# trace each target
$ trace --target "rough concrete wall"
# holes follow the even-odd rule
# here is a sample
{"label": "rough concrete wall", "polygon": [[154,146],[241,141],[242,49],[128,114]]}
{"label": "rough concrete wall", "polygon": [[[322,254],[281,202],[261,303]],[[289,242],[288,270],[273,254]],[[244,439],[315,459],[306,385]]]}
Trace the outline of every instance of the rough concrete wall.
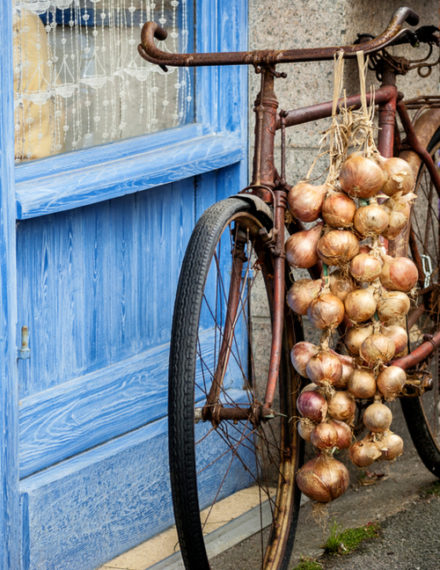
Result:
{"label": "rough concrete wall", "polygon": [[[321,0],[249,0],[249,39],[250,49],[265,48],[296,48],[348,44],[353,42],[358,32],[378,34],[386,27],[395,9],[404,4],[403,0]],[[279,69],[288,72],[288,79],[275,82],[281,109],[290,109],[332,99],[333,62],[318,62],[279,66]],[[328,123],[321,121],[287,130],[288,162],[287,166],[288,182],[294,183],[304,176],[318,151],[321,134]],[[398,80],[398,87],[407,97],[423,94],[438,93],[440,70],[438,66],[428,79],[421,79],[415,71]],[[439,0],[413,0],[410,5],[420,16],[420,24],[439,24]],[[349,93],[358,91],[356,65],[352,60],[346,64],[345,84]],[[259,85],[259,78],[250,72],[250,104],[254,101]],[[413,57],[414,48],[394,48],[396,53]],[[250,119],[250,147],[252,151],[253,115]]]}

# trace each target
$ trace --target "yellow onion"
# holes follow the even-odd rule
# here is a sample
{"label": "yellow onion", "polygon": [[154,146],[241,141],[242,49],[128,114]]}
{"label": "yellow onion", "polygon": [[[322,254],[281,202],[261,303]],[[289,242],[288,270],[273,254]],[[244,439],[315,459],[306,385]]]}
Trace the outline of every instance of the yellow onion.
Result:
{"label": "yellow onion", "polygon": [[329,420],[328,424],[332,426],[336,429],[337,435],[337,440],[335,446],[339,449],[346,449],[350,447],[352,440],[353,435],[350,427],[344,422],[337,420]]}
{"label": "yellow onion", "polygon": [[391,211],[389,218],[389,223],[387,228],[382,234],[385,238],[391,240],[395,238],[400,234],[403,229],[407,224],[409,218],[404,215],[403,213],[399,212]]}
{"label": "yellow onion", "polygon": [[324,293],[312,301],[308,309],[307,314],[313,325],[320,329],[328,328],[333,329],[337,327],[342,321],[344,317],[344,305],[340,299],[330,293]]}
{"label": "yellow onion", "polygon": [[343,265],[352,259],[359,251],[359,242],[352,232],[345,230],[331,230],[319,239],[317,246],[317,253],[320,259],[325,263],[329,265]]}
{"label": "yellow onion", "polygon": [[382,269],[382,261],[376,257],[367,253],[359,253],[350,261],[350,273],[357,281],[371,283],[380,276]]}
{"label": "yellow onion", "polygon": [[368,370],[364,368],[356,368],[353,373],[348,383],[348,390],[355,398],[362,399],[367,399],[371,398],[375,395],[376,391],[376,381],[373,374]]}
{"label": "yellow onion", "polygon": [[387,406],[379,402],[375,402],[367,407],[364,412],[363,419],[364,426],[371,432],[376,433],[381,433],[388,430],[392,421],[392,412]]}
{"label": "yellow onion", "polygon": [[356,406],[353,396],[347,391],[336,391],[330,398],[328,402],[328,407],[327,414],[333,419],[350,422],[354,417]]}
{"label": "yellow onion", "polygon": [[322,422],[315,427],[311,433],[310,440],[312,444],[319,449],[329,449],[335,447],[338,439],[338,433],[334,426],[333,426],[327,422]]}
{"label": "yellow onion", "polygon": [[415,265],[409,258],[403,257],[399,257],[393,258],[389,256],[384,256],[384,262],[380,279],[383,286],[390,290],[396,290],[406,292],[410,291],[415,285],[418,279],[418,271]]}
{"label": "yellow onion", "polygon": [[401,356],[407,353],[408,345],[408,336],[406,331],[403,327],[396,325],[392,325],[388,326],[381,327],[381,333],[393,340],[395,344],[395,356]]}
{"label": "yellow onion", "polygon": [[298,398],[296,403],[299,413],[304,417],[314,422],[319,423],[325,419],[328,409],[328,405],[324,396],[319,392],[315,390],[310,390],[306,391],[303,391]]}
{"label": "yellow onion", "polygon": [[355,284],[349,275],[344,275],[341,270],[337,270],[330,274],[329,279],[330,291],[342,301],[344,301],[348,293],[355,289]]}
{"label": "yellow onion", "polygon": [[389,224],[389,215],[387,209],[378,204],[374,203],[357,209],[354,219],[354,226],[357,232],[363,237],[375,236],[380,235],[386,230]]}
{"label": "yellow onion", "polygon": [[360,327],[353,327],[349,328],[345,336],[345,340],[344,341],[350,353],[354,355],[359,355],[359,350],[362,343],[366,338],[373,334],[373,326],[371,325]]}
{"label": "yellow onion", "polygon": [[288,207],[293,216],[304,222],[310,222],[314,221],[319,217],[324,197],[328,189],[328,186],[324,185],[315,186],[306,182],[300,182],[290,189],[288,196]]}
{"label": "yellow onion", "polygon": [[392,365],[386,368],[377,376],[377,387],[380,392],[387,401],[392,401],[401,393],[406,381],[406,374],[404,370],[397,366]]}
{"label": "yellow onion", "polygon": [[306,341],[300,341],[294,345],[291,351],[291,358],[292,364],[300,376],[306,377],[306,367],[310,359],[319,351],[318,347],[311,343]]}
{"label": "yellow onion", "polygon": [[378,364],[383,364],[389,362],[393,357],[395,353],[395,344],[393,340],[384,335],[379,333],[375,333],[364,340],[360,347],[360,351],[359,352],[361,357],[368,365],[373,367]]}
{"label": "yellow onion", "polygon": [[354,369],[353,367],[353,363],[349,363],[345,361],[346,356],[344,359],[341,359],[342,365],[342,373],[340,378],[337,382],[333,384],[334,387],[338,389],[346,388],[348,383],[348,381],[352,374]]}
{"label": "yellow onion", "polygon": [[357,289],[348,294],[344,303],[347,316],[351,321],[358,323],[364,322],[370,319],[375,313],[377,305],[374,295],[374,291],[371,287],[364,289]]}
{"label": "yellow onion", "polygon": [[398,320],[405,316],[408,312],[410,308],[410,301],[408,296],[404,292],[398,291],[383,291],[381,298],[378,302],[377,311],[379,317],[381,321],[386,323]]}
{"label": "yellow onion", "polygon": [[392,157],[380,162],[381,166],[386,176],[386,181],[382,188],[382,191],[389,196],[399,192],[406,194],[413,190],[415,183],[414,175],[410,166],[405,160],[397,157]]}
{"label": "yellow onion", "polygon": [[296,313],[301,315],[305,315],[312,300],[318,296],[322,286],[322,279],[315,280],[309,279],[300,279],[293,284],[288,291],[286,300],[289,307]]}
{"label": "yellow onion", "polygon": [[312,432],[315,427],[316,424],[309,419],[307,418],[301,417],[297,425],[297,429],[300,436],[300,437],[306,441],[310,441],[311,432]]}
{"label": "yellow onion", "polygon": [[381,457],[381,453],[378,449],[375,442],[371,440],[367,437],[362,440],[356,442],[351,446],[349,451],[351,460],[356,466],[361,467],[365,467],[372,464],[373,462]]}
{"label": "yellow onion", "polygon": [[403,454],[404,443],[402,438],[398,435],[390,431],[387,431],[377,444],[377,446],[381,453],[382,459],[388,460],[392,460],[398,457]]}
{"label": "yellow onion", "polygon": [[331,384],[332,385],[338,382],[342,374],[342,364],[338,356],[330,351],[322,350],[312,357],[306,367],[306,373],[308,378],[317,385]]}
{"label": "yellow onion", "polygon": [[356,204],[352,199],[342,192],[331,192],[324,199],[322,207],[322,217],[329,226],[337,228],[347,228],[352,226],[354,217],[356,210]]}
{"label": "yellow onion", "polygon": [[301,268],[309,268],[316,264],[319,260],[317,254],[316,249],[322,228],[322,223],[319,223],[310,229],[298,232],[291,235],[287,240],[285,246],[286,254],[286,258],[290,266]]}
{"label": "yellow onion", "polygon": [[347,158],[342,166],[339,177],[339,182],[342,190],[351,196],[362,198],[369,198],[377,194],[385,182],[386,178],[382,169],[374,160],[364,157],[358,154],[353,154]]}
{"label": "yellow onion", "polygon": [[322,454],[315,458],[310,460],[302,467],[298,471],[296,479],[297,484],[300,490],[311,499],[322,503],[326,503],[335,499],[341,495],[347,490],[349,483],[349,474],[347,469],[341,462],[326,454]]}
{"label": "yellow onion", "polygon": [[416,193],[411,192],[403,196],[400,191],[393,196],[387,199],[382,205],[388,209],[389,213],[394,212],[401,213],[408,219],[410,215],[411,211],[411,206],[414,201],[417,197]]}

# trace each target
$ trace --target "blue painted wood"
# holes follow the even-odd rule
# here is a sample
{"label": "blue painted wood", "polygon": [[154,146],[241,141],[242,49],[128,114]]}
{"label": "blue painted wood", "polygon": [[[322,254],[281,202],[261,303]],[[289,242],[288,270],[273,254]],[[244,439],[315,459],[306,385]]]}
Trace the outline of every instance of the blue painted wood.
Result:
{"label": "blue painted wood", "polygon": [[26,219],[76,208],[147,189],[193,176],[197,174],[227,166],[244,159],[244,150],[240,140],[229,135],[208,135],[191,140],[187,145],[180,143],[128,157],[75,170],[71,169],[62,173],[25,180],[16,184],[17,200],[17,219]]}
{"label": "blue painted wood", "polygon": [[0,300],[0,483],[0,568],[7,570],[20,568],[20,519],[18,485],[18,459],[17,384],[15,324],[17,319],[15,246],[14,154],[14,131],[12,85],[13,81],[12,64],[12,2],[0,2],[0,29],[2,33],[2,48],[0,52]]}

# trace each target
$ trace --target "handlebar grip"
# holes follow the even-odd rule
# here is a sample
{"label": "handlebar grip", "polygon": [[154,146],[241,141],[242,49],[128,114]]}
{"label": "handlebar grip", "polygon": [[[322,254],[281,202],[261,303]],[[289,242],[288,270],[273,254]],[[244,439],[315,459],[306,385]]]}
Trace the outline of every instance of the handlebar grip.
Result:
{"label": "handlebar grip", "polygon": [[419,17],[417,13],[415,12],[410,8],[402,8],[407,10],[408,12],[407,16],[406,16],[405,20],[408,24],[412,26],[416,26],[419,22]]}

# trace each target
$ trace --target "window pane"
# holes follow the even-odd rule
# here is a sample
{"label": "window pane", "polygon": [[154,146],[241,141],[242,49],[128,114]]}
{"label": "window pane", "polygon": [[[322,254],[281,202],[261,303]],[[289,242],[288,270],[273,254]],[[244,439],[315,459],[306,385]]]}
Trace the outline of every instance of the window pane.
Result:
{"label": "window pane", "polygon": [[192,51],[190,0],[16,0],[14,15],[14,86],[15,108],[15,153],[17,162],[83,148],[181,125],[193,120],[193,106],[191,74],[187,69],[170,68],[166,74],[158,67],[143,60],[137,53],[141,27],[146,20],[154,20],[167,29],[170,33],[163,49],[171,51]]}

